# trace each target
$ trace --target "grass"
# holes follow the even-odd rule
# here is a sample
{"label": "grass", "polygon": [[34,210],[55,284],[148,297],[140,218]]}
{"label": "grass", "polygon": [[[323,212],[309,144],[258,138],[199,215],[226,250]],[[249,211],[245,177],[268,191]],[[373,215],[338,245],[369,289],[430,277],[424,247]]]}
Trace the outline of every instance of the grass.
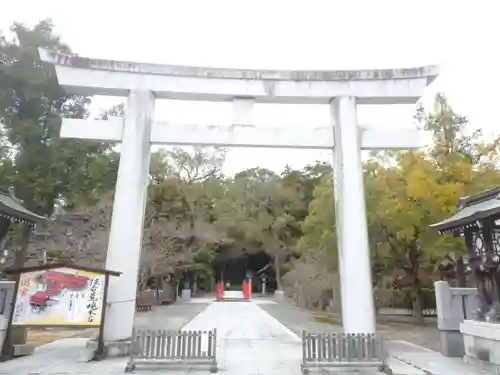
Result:
{"label": "grass", "polygon": [[[407,322],[395,322],[387,321],[381,322],[377,321],[377,329],[397,329],[401,330],[411,328],[417,326],[422,326],[416,322],[409,321]],[[314,319],[316,322],[333,325],[337,325],[342,326],[342,320],[341,316],[336,314],[322,313],[314,313]]]}
{"label": "grass", "polygon": [[315,316],[314,319],[316,322],[329,324],[334,325],[342,325],[342,320],[339,318],[324,316]]}
{"label": "grass", "polygon": [[99,330],[95,328],[75,329],[66,329],[63,328],[59,329],[28,329],[28,333],[27,344],[33,345],[37,347],[62,339],[66,338],[75,337],[82,337],[89,338],[96,337]]}

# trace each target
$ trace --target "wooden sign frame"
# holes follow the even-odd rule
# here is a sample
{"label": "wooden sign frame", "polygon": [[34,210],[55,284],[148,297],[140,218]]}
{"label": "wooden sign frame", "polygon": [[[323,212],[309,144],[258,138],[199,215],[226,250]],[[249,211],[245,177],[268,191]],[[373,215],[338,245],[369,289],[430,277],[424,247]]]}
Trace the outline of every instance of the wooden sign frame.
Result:
{"label": "wooden sign frame", "polygon": [[[11,332],[13,327],[33,328],[34,327],[76,327],[80,328],[84,327],[99,328],[98,341],[98,346],[93,359],[98,360],[104,358],[105,354],[103,336],[103,331],[106,314],[108,285],[110,276],[120,277],[121,272],[114,271],[103,269],[87,267],[69,263],[53,263],[44,265],[31,267],[27,267],[16,269],[10,269],[5,271],[6,274],[19,274],[14,290],[14,296],[12,302],[12,307],[10,311],[7,330],[2,357],[3,360],[12,358]],[[100,316],[100,324],[77,324],[73,325],[69,324],[45,323],[47,324],[26,324],[14,325],[13,321],[16,311],[16,304],[21,285],[23,278],[23,274],[43,271],[56,270],[61,268],[101,275],[104,277],[104,283],[102,299],[102,304]],[[54,283],[58,284],[53,287],[58,289],[54,291],[53,289],[51,293],[57,293],[58,290],[62,291],[68,288],[68,281],[64,280],[55,280]],[[78,283],[82,284],[85,280],[80,280],[76,279]],[[69,283],[74,282],[74,279],[70,279]],[[57,270],[54,274],[57,276]]]}

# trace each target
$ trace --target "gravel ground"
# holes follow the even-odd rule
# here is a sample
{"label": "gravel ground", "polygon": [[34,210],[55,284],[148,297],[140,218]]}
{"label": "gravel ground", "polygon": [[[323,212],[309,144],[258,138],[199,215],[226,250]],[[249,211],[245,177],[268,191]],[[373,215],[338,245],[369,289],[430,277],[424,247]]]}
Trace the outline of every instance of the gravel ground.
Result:
{"label": "gravel ground", "polygon": [[[342,332],[342,327],[339,325],[315,321],[315,314],[291,305],[290,304],[259,304],[260,307],[295,333],[301,337],[302,330],[335,333]],[[432,350],[439,351],[439,333],[436,326],[430,325],[418,325],[407,323],[386,323],[377,325],[378,330],[385,338],[393,340],[403,340]]]}
{"label": "gravel ground", "polygon": [[[168,306],[159,306],[153,307],[153,311],[145,312],[137,312],[135,316],[135,326],[142,328],[173,330],[179,330],[190,321],[206,307],[209,303],[178,303]],[[65,338],[96,338],[98,334],[98,328],[74,329],[52,328],[46,329],[29,329],[27,343],[37,347],[46,344]]]}
{"label": "gravel ground", "polygon": [[153,311],[145,312],[137,312],[135,316],[135,327],[144,328],[171,330],[179,330],[209,305],[206,303],[177,303],[166,306],[154,306]]}
{"label": "gravel ground", "polygon": [[342,327],[335,325],[317,322],[312,314],[304,310],[292,305],[275,303],[277,304],[259,304],[260,307],[288,328],[301,337],[303,330],[315,332],[320,331],[331,333],[337,333],[342,332]]}
{"label": "gravel ground", "polygon": [[439,352],[440,350],[440,336],[436,325],[419,325],[407,323],[388,323],[378,325],[378,329],[387,339],[406,341],[419,346]]}
{"label": "gravel ground", "polygon": [[37,347],[62,339],[67,338],[80,337],[93,338],[97,336],[98,332],[98,328],[72,329],[39,329],[28,329],[27,344]]}

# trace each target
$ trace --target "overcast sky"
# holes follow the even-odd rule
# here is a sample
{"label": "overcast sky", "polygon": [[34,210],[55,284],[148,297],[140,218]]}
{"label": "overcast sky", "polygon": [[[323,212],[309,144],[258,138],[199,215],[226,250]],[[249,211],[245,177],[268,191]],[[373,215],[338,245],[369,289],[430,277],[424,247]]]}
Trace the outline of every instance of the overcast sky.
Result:
{"label": "overcast sky", "polygon": [[[443,91],[458,113],[468,116],[474,128],[482,127],[487,134],[499,133],[495,108],[499,105],[497,91],[500,86],[498,40],[500,29],[497,15],[498,3],[491,0],[462,1],[442,0],[403,1],[399,0],[287,0],[177,0],[143,0],[139,1],[91,0],[76,2],[57,0],[6,0],[9,4],[0,10],[0,28],[5,32],[14,21],[32,24],[46,17],[52,18],[60,35],[79,55],[98,58],[219,67],[283,69],[351,69],[411,67],[428,64],[441,64],[442,74],[423,96],[424,104],[430,104],[436,92]],[[281,170],[287,163],[299,168],[318,159],[331,160],[328,152],[237,149],[229,154],[225,169],[227,173],[258,166]],[[260,126],[273,125],[296,127],[328,125],[329,120],[328,106],[262,105],[255,108],[255,123]],[[229,124],[231,116],[229,104],[158,101],[156,107],[156,119],[170,122]],[[359,109],[359,122],[387,128],[412,126],[413,106],[364,106]],[[92,108],[97,110],[119,102],[119,98],[95,98]]]}

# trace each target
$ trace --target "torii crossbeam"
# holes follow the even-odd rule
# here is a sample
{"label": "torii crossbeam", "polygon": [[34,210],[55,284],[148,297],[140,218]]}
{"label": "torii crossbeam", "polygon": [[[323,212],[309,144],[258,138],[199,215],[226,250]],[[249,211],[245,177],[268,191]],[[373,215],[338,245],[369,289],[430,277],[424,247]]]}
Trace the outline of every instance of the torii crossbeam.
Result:
{"label": "torii crossbeam", "polygon": [[[306,128],[302,129],[282,127],[258,127],[251,124],[226,126],[218,125],[184,124],[175,124],[156,122],[152,126],[150,140],[152,144],[184,146],[244,147],[253,148],[274,148],[330,150],[334,149],[334,138],[332,128],[328,127]],[[64,138],[80,138],[107,141],[121,142],[124,129],[124,119],[120,117],[111,117],[106,120],[95,120],[63,119],[60,136]],[[424,133],[415,129],[378,130],[358,128],[361,137],[360,148],[364,150],[413,149],[423,147],[426,142]]]}
{"label": "torii crossbeam", "polygon": [[[145,208],[151,143],[179,145],[321,149],[332,149],[334,157],[335,208],[336,212],[342,297],[343,326],[346,333],[375,333],[375,323],[361,153],[361,149],[411,149],[423,147],[426,140],[421,133],[413,130],[383,131],[359,129],[357,122],[357,104],[404,104],[415,103],[438,74],[438,68],[434,66],[405,69],[347,71],[281,71],[225,69],[165,65],[91,59],[39,50],[42,60],[54,64],[59,82],[68,92],[89,95],[101,94],[128,96],[125,118],[112,118],[106,121],[64,119],[60,136],[73,138],[121,141],[121,153],[106,264],[106,268],[122,271],[122,277],[110,280],[107,316],[104,332],[106,341],[130,339],[132,331],[138,271],[142,242],[142,232]],[[154,98],[161,98],[233,102],[233,126],[190,125],[153,123]],[[316,129],[257,128],[253,126],[252,109],[255,102],[276,103],[325,104],[330,106],[332,126]]]}

